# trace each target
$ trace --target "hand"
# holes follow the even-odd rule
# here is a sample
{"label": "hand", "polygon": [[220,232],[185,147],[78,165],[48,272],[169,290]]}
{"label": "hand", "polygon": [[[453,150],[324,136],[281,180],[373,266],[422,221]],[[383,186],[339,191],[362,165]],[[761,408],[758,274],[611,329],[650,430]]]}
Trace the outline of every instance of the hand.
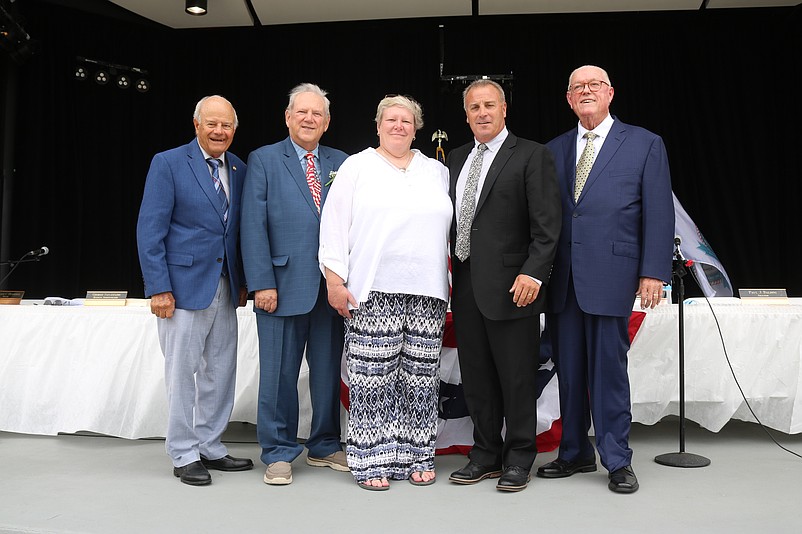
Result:
{"label": "hand", "polygon": [[273,313],[277,308],[277,289],[263,289],[255,292],[254,297],[255,306],[269,313]]}
{"label": "hand", "polygon": [[349,303],[356,308],[357,303],[355,299],[345,286],[344,284],[338,283],[333,283],[331,284],[327,284],[328,302],[338,313],[341,316],[348,319],[352,318],[348,305]]}
{"label": "hand", "polygon": [[247,303],[248,292],[247,288],[243,287],[242,286],[239,290],[239,297],[238,306],[242,307],[246,305]]}
{"label": "hand", "polygon": [[150,307],[151,305],[151,312],[159,318],[171,318],[175,310],[175,300],[171,292],[164,292],[162,293],[151,295]]}
{"label": "hand", "polygon": [[529,276],[521,274],[519,274],[516,278],[513,285],[509,291],[509,293],[513,294],[513,302],[519,307],[524,307],[534,302],[538,296],[541,285]]}
{"label": "hand", "polygon": [[641,300],[641,309],[651,308],[652,309],[659,304],[662,297],[663,289],[663,283],[661,280],[652,278],[642,277],[640,279],[639,288],[636,294]]}

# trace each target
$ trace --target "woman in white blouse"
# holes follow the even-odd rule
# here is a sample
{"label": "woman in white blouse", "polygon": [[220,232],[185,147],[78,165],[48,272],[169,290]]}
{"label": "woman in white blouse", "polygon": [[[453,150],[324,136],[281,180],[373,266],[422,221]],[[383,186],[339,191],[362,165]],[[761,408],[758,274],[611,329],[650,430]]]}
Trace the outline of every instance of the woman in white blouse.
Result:
{"label": "woman in white blouse", "polygon": [[421,106],[410,97],[394,95],[383,98],[377,108],[376,120],[379,145],[349,157],[340,168],[327,195],[321,222],[319,259],[326,278],[330,304],[346,319],[347,370],[350,383],[350,411],[346,455],[355,481],[364,489],[379,491],[389,489],[389,479],[408,480],[415,485],[429,485],[435,481],[434,459],[439,389],[439,357],[449,294],[447,262],[449,229],[453,210],[448,191],[448,171],[441,163],[410,148],[416,132],[423,126]]}

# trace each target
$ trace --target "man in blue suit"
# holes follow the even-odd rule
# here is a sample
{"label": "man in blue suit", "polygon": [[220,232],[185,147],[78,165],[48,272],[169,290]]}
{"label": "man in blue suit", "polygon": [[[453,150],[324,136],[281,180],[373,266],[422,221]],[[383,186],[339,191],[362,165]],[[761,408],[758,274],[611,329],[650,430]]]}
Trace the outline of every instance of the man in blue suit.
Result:
{"label": "man in blue suit", "polygon": [[636,294],[642,307],[653,307],[660,302],[663,283],[670,279],[673,244],[674,219],[668,158],[661,138],[647,130],[622,123],[608,112],[615,91],[606,72],[597,66],[582,66],[570,75],[566,99],[579,119],[578,126],[548,143],[555,157],[562,200],[562,227],[548,293],[548,322],[560,387],[560,401],[563,433],[558,458],[538,469],[538,477],[559,478],[597,470],[594,449],[588,437],[592,414],[596,445],[602,463],[609,473],[609,489],[618,493],[633,493],[640,487],[631,465],[632,451],[628,446],[631,421],[630,387],[627,373],[628,321]]}
{"label": "man in blue suit", "polygon": [[231,457],[220,440],[230,418],[234,401],[238,333],[235,307],[244,305],[247,297],[238,250],[241,190],[246,168],[241,160],[228,151],[238,123],[234,107],[221,96],[209,96],[199,100],[194,113],[195,139],[186,145],[157,154],[153,159],[147,177],[137,225],[137,242],[146,295],[151,298],[151,310],[159,319],[157,323],[160,345],[165,358],[165,377],[168,399],[168,424],[165,447],[174,464],[174,475],[188,485],[204,485],[211,483],[210,469],[241,471],[253,468],[252,460]]}
{"label": "man in blue suit", "polygon": [[304,350],[309,368],[309,382],[313,414],[310,435],[306,443],[309,465],[349,471],[341,444],[339,391],[340,387],[340,364],[343,346],[343,321],[328,304],[326,288],[317,257],[321,208],[325,201],[329,183],[347,156],[344,152],[320,145],[319,141],[331,122],[327,94],[313,83],[297,85],[290,93],[285,115],[289,137],[278,143],[262,147],[250,154],[243,196],[242,251],[248,287],[253,291],[259,341],[260,369],[257,433],[262,450],[261,459],[267,466],[263,481],[274,486],[292,483],[291,463],[304,449],[297,441],[299,407],[297,386]]}

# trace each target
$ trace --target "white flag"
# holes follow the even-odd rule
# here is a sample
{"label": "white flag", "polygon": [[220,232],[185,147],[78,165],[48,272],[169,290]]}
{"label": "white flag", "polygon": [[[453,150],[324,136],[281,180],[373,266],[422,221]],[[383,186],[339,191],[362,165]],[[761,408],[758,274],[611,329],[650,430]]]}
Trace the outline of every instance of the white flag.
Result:
{"label": "white flag", "polygon": [[698,228],[684,209],[675,195],[672,192],[675,214],[675,234],[681,238],[681,251],[686,260],[692,260],[695,278],[705,295],[709,297],[720,296],[733,296],[732,287],[726,272],[710,246]]}

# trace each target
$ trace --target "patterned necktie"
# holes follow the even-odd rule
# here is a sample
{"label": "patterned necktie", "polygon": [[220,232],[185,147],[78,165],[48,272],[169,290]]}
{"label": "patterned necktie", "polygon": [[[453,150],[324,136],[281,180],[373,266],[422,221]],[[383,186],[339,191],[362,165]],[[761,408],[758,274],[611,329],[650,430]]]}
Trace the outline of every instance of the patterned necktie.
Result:
{"label": "patterned necktie", "polygon": [[224,213],[223,219],[226,223],[229,211],[229,204],[227,196],[219,176],[219,168],[222,163],[221,159],[209,158],[206,161],[211,167],[212,176],[216,192],[219,199],[222,210]]}
{"label": "patterned necktie", "polygon": [[314,154],[308,151],[305,157],[307,161],[306,170],[306,179],[314,202],[319,212],[320,212],[321,195],[321,184],[317,177],[317,174],[314,162]]}
{"label": "patterned necktie", "polygon": [[574,196],[575,203],[578,200],[593,165],[595,150],[593,141],[598,135],[591,132],[586,132],[583,137],[587,139],[586,145],[577,163]]}
{"label": "patterned necktie", "polygon": [[470,233],[476,205],[476,194],[479,178],[481,174],[484,153],[487,148],[486,144],[482,143],[477,147],[477,151],[471,163],[468,174],[460,208],[455,249],[455,254],[460,261],[464,261],[470,256]]}

